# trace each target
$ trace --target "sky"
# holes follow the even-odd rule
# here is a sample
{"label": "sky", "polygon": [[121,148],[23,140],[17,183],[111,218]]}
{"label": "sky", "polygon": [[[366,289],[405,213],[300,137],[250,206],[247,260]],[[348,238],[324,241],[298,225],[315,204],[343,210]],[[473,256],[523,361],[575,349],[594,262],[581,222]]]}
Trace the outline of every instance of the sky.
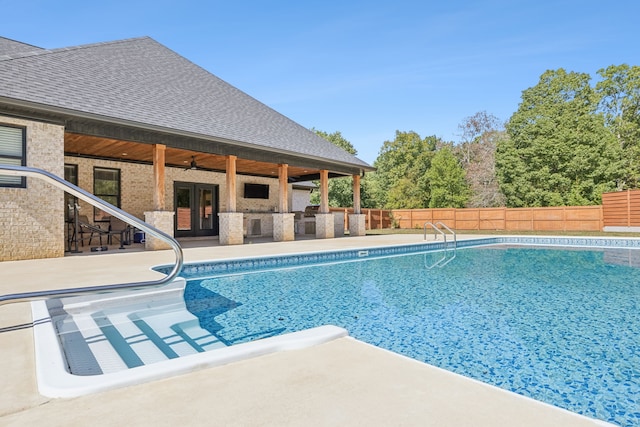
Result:
{"label": "sky", "polygon": [[394,140],[396,131],[414,131],[423,137],[434,135],[446,141],[461,141],[460,124],[477,112],[487,112],[506,122],[517,109],[523,90],[536,85],[543,71],[561,69],[591,74],[595,85],[599,69],[619,64],[640,65],[640,3],[636,0],[611,0],[607,2],[588,0],[449,0],[445,1],[415,0],[378,1],[342,0],[201,1],[191,0],[111,0],[103,2],[67,0],[0,0],[0,10],[10,11],[11,19],[2,19],[0,36],[50,49],[146,36],[150,37],[303,126],[331,133],[338,131],[356,148],[359,158],[373,165],[384,142]]}

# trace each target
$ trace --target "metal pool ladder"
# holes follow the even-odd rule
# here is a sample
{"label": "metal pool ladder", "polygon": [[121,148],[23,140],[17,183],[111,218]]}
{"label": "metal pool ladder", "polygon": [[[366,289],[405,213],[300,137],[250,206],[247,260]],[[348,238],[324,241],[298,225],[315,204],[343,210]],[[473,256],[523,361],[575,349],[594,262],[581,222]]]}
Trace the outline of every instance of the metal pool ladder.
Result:
{"label": "metal pool ladder", "polygon": [[110,204],[88,192],[49,172],[38,168],[0,164],[0,175],[21,176],[41,179],[52,185],[61,189],[129,224],[150,235],[166,242],[172,247],[176,256],[176,261],[170,273],[165,277],[159,280],[75,288],[65,289],[49,290],[21,293],[0,295],[0,305],[9,303],[31,301],[57,297],[63,297],[110,292],[125,289],[149,287],[158,287],[167,284],[177,277],[183,267],[183,254],[181,246],[174,238],[126,212]]}
{"label": "metal pool ladder", "polygon": [[[435,224],[431,222],[424,222],[424,240],[426,240],[427,234],[427,227],[431,227],[434,231],[434,237],[436,241],[438,237],[438,233],[443,236],[444,246],[443,257],[434,263],[430,264],[427,263],[426,254],[424,260],[425,268],[432,269],[435,267],[442,268],[456,257],[457,243],[457,237],[455,231],[442,222],[436,222]],[[453,243],[452,241],[453,250],[451,253],[449,249],[449,244],[447,240],[447,234],[442,231],[441,228],[447,230],[453,237]]]}

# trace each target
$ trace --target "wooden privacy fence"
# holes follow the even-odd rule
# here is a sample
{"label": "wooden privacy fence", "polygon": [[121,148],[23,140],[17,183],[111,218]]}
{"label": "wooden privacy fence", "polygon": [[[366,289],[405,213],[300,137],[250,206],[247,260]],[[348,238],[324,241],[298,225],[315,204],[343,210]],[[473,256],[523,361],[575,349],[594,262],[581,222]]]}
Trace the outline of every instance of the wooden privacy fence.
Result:
{"label": "wooden privacy fence", "polygon": [[640,190],[627,190],[627,191],[608,193],[602,194],[603,208],[603,219],[604,227],[636,227],[640,226]]}
{"label": "wooden privacy fence", "polygon": [[[371,209],[365,209],[361,209],[361,214],[365,214],[365,229],[376,229],[391,228],[392,223],[390,214],[391,210]],[[337,208],[333,207],[329,210],[335,214],[344,213],[344,218],[345,230],[348,230],[348,215],[353,214],[355,209],[351,208]]]}
{"label": "wooden privacy fence", "polygon": [[441,222],[453,229],[466,230],[493,230],[516,231],[602,231],[602,206],[582,206],[580,207],[551,207],[529,208],[482,208],[440,209],[394,210],[390,211],[396,224],[401,228],[422,228],[425,222]]}
{"label": "wooden privacy fence", "polygon": [[[509,208],[411,209],[380,210],[376,209],[361,209],[366,218],[366,229],[372,229],[391,228],[392,224],[397,228],[422,228],[425,222],[441,222],[453,229],[464,230],[545,231],[603,231],[603,206],[590,206],[568,207]],[[353,213],[353,209],[341,208],[331,208],[332,213],[344,213],[345,229],[348,229],[348,215]],[[640,207],[640,192],[637,205]],[[640,221],[640,208],[637,217]]]}

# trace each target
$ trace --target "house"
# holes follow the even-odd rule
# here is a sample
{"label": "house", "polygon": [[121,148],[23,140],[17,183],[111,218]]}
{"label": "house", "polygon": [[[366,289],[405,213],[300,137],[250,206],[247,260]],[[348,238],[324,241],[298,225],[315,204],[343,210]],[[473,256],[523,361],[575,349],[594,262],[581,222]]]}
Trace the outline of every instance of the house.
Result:
{"label": "house", "polygon": [[[295,183],[319,179],[322,203],[316,219],[316,238],[333,237],[333,216],[328,211],[327,180],[333,177],[354,176],[354,218],[350,222],[353,235],[364,234],[364,218],[359,213],[359,176],[374,168],[246,94],[150,38],[146,37],[49,50],[0,37],[0,163],[36,167],[58,175],[172,236],[219,236],[220,244],[242,244],[247,222],[260,223],[261,235],[272,235],[275,241],[294,239],[291,193]],[[1,261],[63,256],[66,248],[65,229],[76,200],[38,179],[0,176]],[[108,220],[104,212],[80,201],[79,210],[96,226]],[[165,248],[160,241],[148,239],[146,249]]]}

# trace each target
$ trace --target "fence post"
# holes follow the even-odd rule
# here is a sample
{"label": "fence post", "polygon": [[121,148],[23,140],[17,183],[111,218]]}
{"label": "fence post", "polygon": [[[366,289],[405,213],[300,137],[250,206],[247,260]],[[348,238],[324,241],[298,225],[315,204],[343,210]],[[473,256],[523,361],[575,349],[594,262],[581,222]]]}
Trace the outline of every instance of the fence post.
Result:
{"label": "fence post", "polygon": [[455,208],[454,209],[454,220],[453,229],[457,229],[457,210],[459,209]]}
{"label": "fence post", "polygon": [[535,231],[535,227],[534,212],[534,208],[532,208],[530,209],[531,215],[531,231]]}
{"label": "fence post", "polygon": [[627,191],[627,226],[630,227],[631,225],[631,213],[630,202],[631,196],[630,198],[631,193],[629,188]]}
{"label": "fence post", "polygon": [[348,210],[346,207],[344,210],[344,217],[343,219],[344,229],[349,230]]}
{"label": "fence post", "polygon": [[503,229],[506,230],[507,230],[506,213],[506,207],[504,207],[502,208],[503,216],[502,214],[503,222]]}

